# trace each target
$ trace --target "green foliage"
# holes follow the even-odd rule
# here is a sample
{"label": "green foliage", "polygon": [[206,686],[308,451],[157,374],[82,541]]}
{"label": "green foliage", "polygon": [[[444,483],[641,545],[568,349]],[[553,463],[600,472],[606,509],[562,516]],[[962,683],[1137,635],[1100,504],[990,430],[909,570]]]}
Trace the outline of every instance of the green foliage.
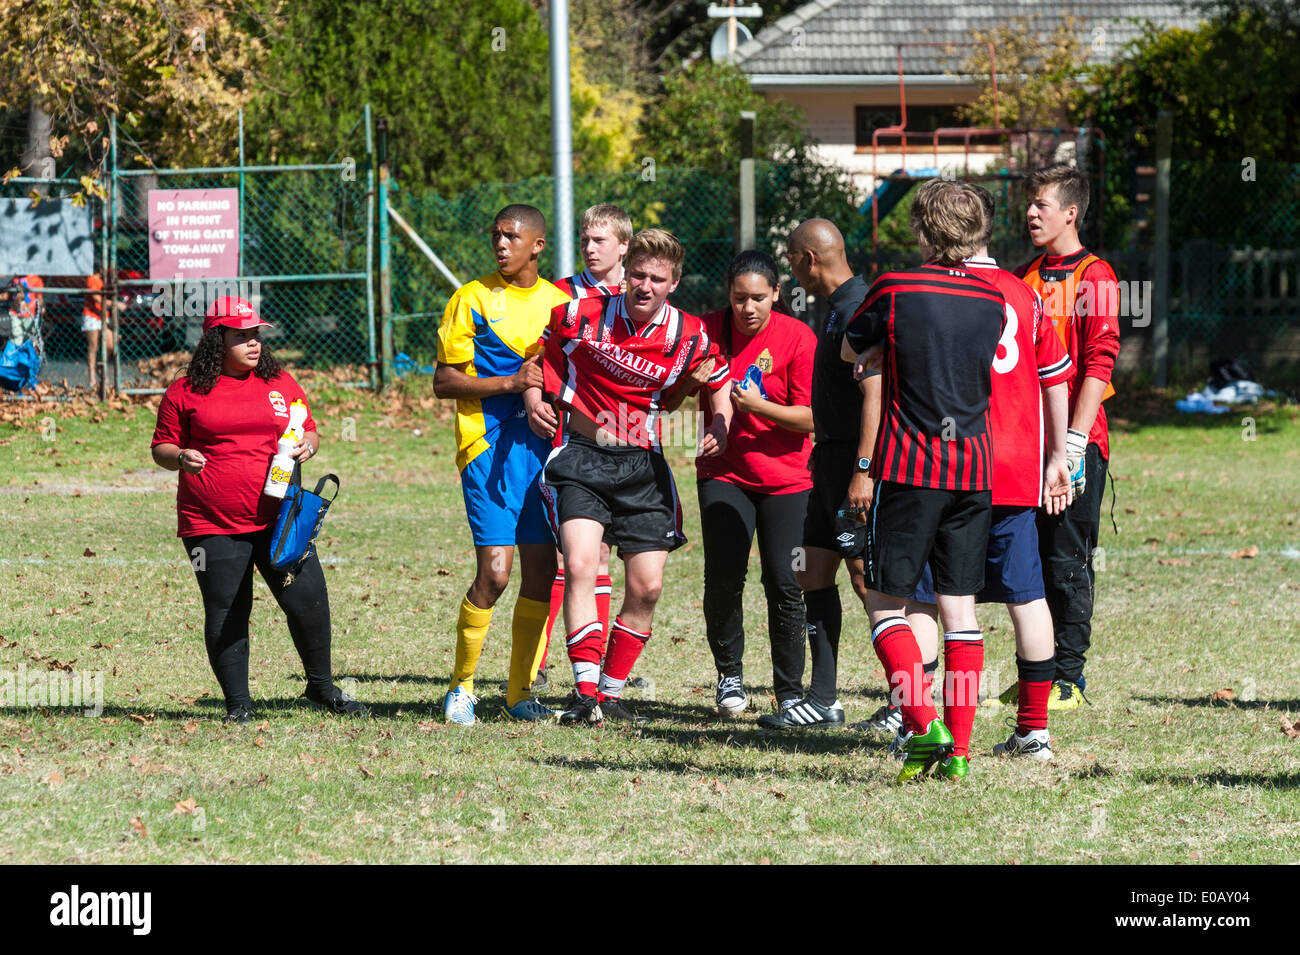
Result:
{"label": "green foliage", "polygon": [[1215,17],[1194,30],[1160,29],[1148,24],[1119,60],[1093,71],[1091,85],[1076,96],[1075,111],[1106,132],[1109,141],[1130,155],[1148,153],[1154,146],[1156,115],[1163,108],[1173,112],[1173,157],[1235,162],[1248,155],[1259,161],[1275,160],[1300,161],[1300,126],[1295,105],[1300,101],[1300,72],[1295,69],[1295,50],[1300,44],[1300,13],[1286,4],[1215,4]]}
{"label": "green foliage", "polygon": [[544,23],[524,0],[481,0],[469,6],[453,0],[403,0],[361,9],[324,0],[305,0],[291,8],[284,35],[272,51],[271,75],[280,88],[259,97],[251,108],[248,126],[255,153],[274,161],[319,161],[343,143],[366,102],[371,103],[376,116],[389,118],[391,157],[396,177],[404,184],[428,185],[450,193],[485,180],[526,178],[550,167],[547,39]]}
{"label": "green foliage", "polygon": [[755,110],[755,156],[784,159],[806,142],[802,129],[802,110],[785,102],[769,102],[751,88],[748,78],[736,67],[724,64],[702,63],[665,76],[663,97],[642,121],[642,134],[645,151],[661,166],[684,166],[715,170],[734,170],[740,157],[739,138],[740,111]]}

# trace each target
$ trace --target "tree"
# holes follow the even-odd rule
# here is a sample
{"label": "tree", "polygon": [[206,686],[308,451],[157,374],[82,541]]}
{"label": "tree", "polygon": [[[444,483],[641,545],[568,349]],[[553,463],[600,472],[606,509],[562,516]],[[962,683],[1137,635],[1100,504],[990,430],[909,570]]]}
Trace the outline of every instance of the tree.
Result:
{"label": "tree", "polygon": [[19,170],[28,175],[50,173],[48,159],[59,160],[74,139],[79,140],[92,186],[96,167],[105,157],[107,117],[116,116],[124,131],[140,145],[142,160],[176,164],[205,163],[225,150],[235,133],[237,108],[248,100],[264,50],[261,34],[272,16],[270,8],[254,8],[248,0],[202,3],[197,0],[117,0],[109,5],[89,0],[0,0],[0,13],[9,27],[0,42],[0,110],[25,110],[29,117],[29,134]]}

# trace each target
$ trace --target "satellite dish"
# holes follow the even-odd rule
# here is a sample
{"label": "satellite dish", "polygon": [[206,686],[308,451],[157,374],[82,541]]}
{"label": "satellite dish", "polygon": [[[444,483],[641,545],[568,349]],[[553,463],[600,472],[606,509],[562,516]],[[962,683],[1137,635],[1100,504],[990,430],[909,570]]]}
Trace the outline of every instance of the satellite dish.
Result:
{"label": "satellite dish", "polygon": [[[710,57],[713,62],[725,62],[728,58],[728,24],[722,23],[713,35],[710,45]],[[738,48],[745,43],[753,39],[753,34],[745,24],[738,21],[736,25],[736,44]]]}

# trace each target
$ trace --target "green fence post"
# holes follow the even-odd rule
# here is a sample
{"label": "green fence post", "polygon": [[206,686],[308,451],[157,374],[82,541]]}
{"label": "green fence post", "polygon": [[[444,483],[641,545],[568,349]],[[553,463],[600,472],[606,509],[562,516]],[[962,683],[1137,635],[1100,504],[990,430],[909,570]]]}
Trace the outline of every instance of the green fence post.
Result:
{"label": "green fence post", "polygon": [[393,337],[391,283],[391,238],[388,219],[388,189],[390,174],[387,152],[387,119],[382,117],[375,122],[378,140],[378,170],[377,211],[379,238],[379,305],[380,309],[382,358],[381,382],[384,387],[391,385],[393,376]]}
{"label": "green fence post", "polygon": [[[105,294],[103,320],[110,323],[114,333],[113,388],[120,394],[121,383],[120,364],[122,341],[118,320],[117,219],[117,211],[119,196],[117,131],[116,116],[110,116],[110,131],[109,160],[110,170],[108,248],[109,255],[104,285]],[[107,390],[106,385],[101,385],[102,393],[106,398]]]}
{"label": "green fence post", "polygon": [[367,185],[366,264],[367,357],[371,390],[379,390],[380,378],[376,354],[375,331],[375,290],[374,286],[375,202],[369,199],[376,194],[375,158],[371,106],[366,102],[364,109],[365,136],[367,160]]}

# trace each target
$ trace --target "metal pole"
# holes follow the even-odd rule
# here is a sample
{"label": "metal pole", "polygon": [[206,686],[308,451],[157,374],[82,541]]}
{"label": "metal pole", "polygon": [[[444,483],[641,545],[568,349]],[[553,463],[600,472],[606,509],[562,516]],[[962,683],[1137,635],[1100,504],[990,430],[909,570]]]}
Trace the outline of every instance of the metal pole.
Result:
{"label": "metal pole", "polygon": [[372,390],[377,390],[380,383],[376,354],[375,327],[374,248],[375,244],[374,224],[375,200],[371,198],[376,195],[374,149],[371,106],[366,102],[364,109],[365,137],[367,159],[366,228],[366,282],[365,286],[367,321],[367,360]]}
{"label": "metal pole", "polygon": [[[98,387],[101,399],[105,398],[107,371],[107,336],[103,332],[104,323],[107,319],[107,308],[109,300],[106,295],[101,294],[99,300],[99,312],[101,320],[100,352],[97,357],[98,367],[102,372],[98,377]],[[101,293],[106,290],[106,274],[108,270],[109,254],[108,211],[105,200],[99,200],[101,212],[101,249],[99,270]],[[106,171],[111,168],[108,161],[112,156],[108,156],[105,163]],[[118,345],[115,339],[115,354]]]}
{"label": "metal pole", "polygon": [[1156,220],[1153,279],[1154,285],[1154,325],[1152,337],[1155,387],[1166,387],[1168,379],[1169,230],[1169,207],[1172,131],[1172,112],[1161,109],[1157,118],[1156,155]]}
{"label": "metal pole", "polygon": [[244,261],[243,257],[245,216],[245,174],[244,169],[246,161],[245,155],[244,112],[241,107],[238,111],[238,147],[239,155],[238,198],[239,207],[238,216],[238,259],[236,272],[238,276],[244,275]]}
{"label": "metal pole", "polygon": [[755,248],[756,242],[755,186],[754,175],[754,147],[756,111],[740,111],[740,134],[739,195],[740,199],[739,222],[739,251]]}
{"label": "metal pole", "polygon": [[[120,390],[120,371],[121,339],[117,320],[118,306],[116,229],[119,198],[119,187],[117,174],[118,152],[116,115],[110,117],[110,161],[108,272],[104,283],[105,297],[102,321],[111,323],[114,334],[115,345],[113,366],[114,390]],[[101,384],[101,393],[107,398],[107,384]]]}
{"label": "metal pole", "polygon": [[573,273],[573,240],[574,236],[569,47],[569,17],[567,0],[554,0],[549,4],[552,132],[554,189],[554,233],[556,240],[555,274],[565,278]]}
{"label": "metal pole", "polygon": [[377,211],[379,246],[379,304],[380,308],[382,361],[380,376],[381,385],[385,387],[393,381],[393,339],[391,285],[391,238],[387,210],[390,173],[387,155],[387,119],[381,116],[376,123],[378,146],[378,166]]}

